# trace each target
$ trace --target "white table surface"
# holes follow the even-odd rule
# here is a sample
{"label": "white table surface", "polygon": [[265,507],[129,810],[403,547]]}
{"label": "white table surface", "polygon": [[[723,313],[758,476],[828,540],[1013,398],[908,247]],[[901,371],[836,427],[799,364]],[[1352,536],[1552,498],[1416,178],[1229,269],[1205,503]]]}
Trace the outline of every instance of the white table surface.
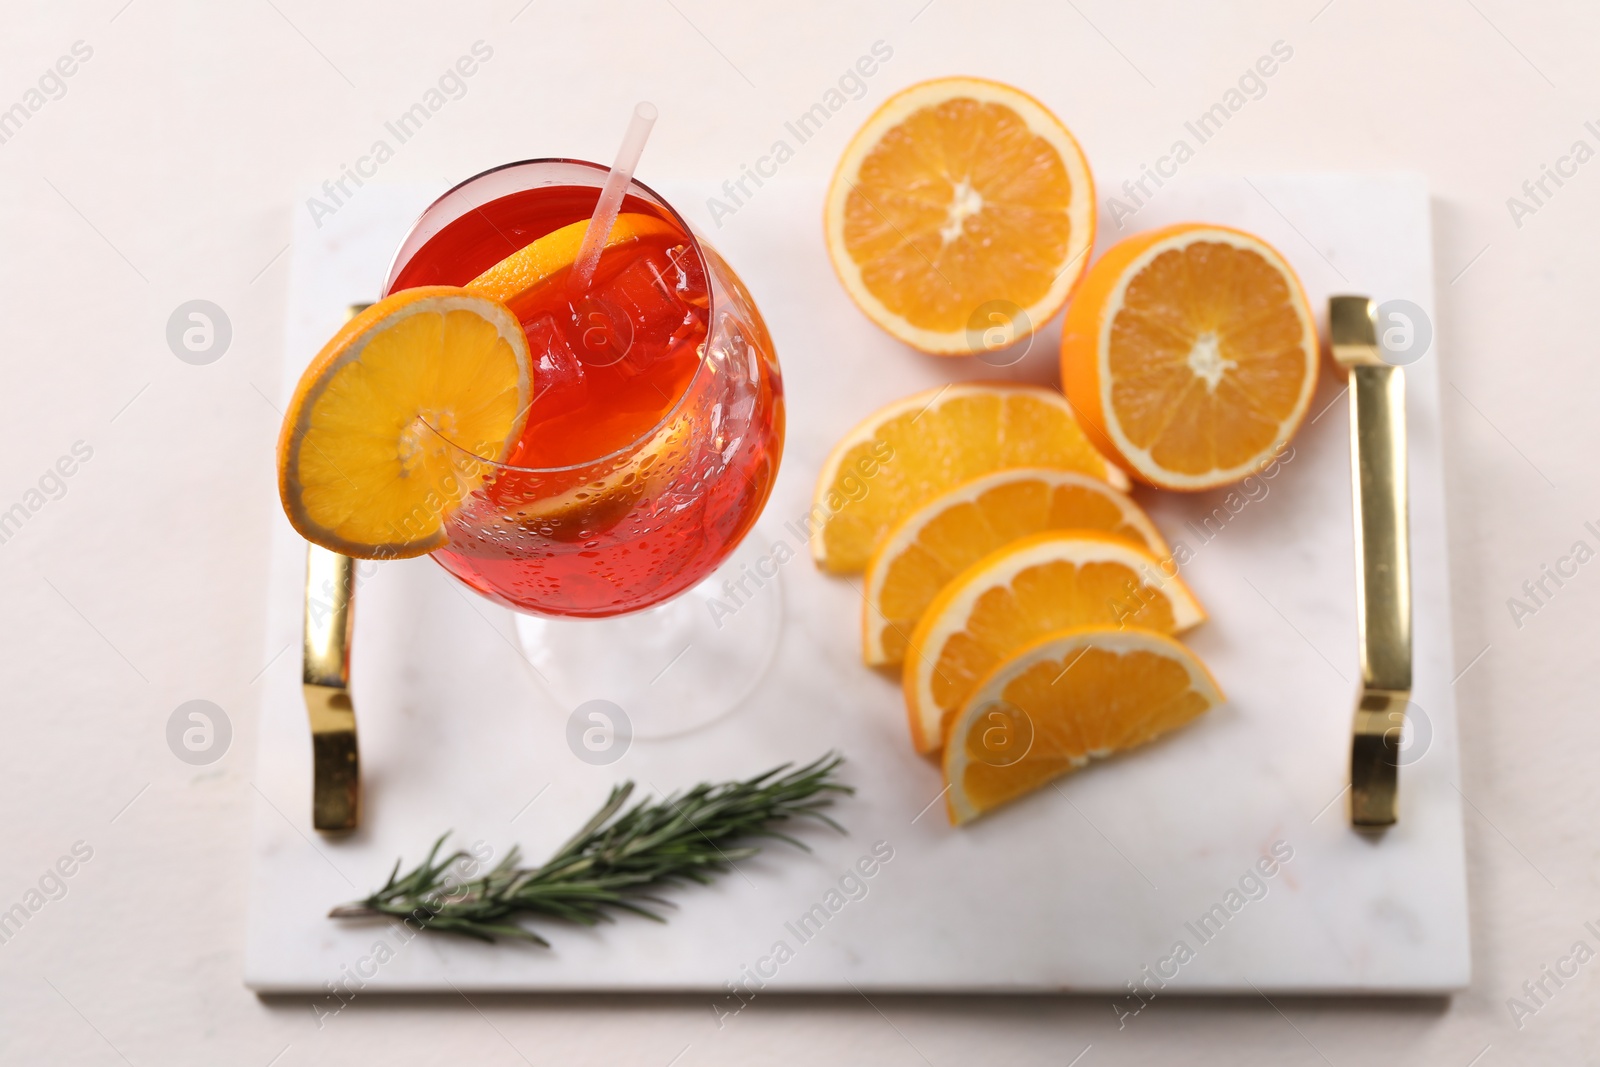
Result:
{"label": "white table surface", "polygon": [[[9,909],[79,840],[93,855],[0,951],[0,1063],[296,1064],[374,1062],[877,1063],[1233,1063],[1579,1063],[1599,1038],[1592,962],[1515,1021],[1506,1002],[1600,927],[1590,648],[1600,572],[1586,564],[1518,625],[1506,603],[1600,521],[1600,476],[1593,468],[1593,250],[1600,166],[1586,164],[1516,220],[1506,202],[1584,138],[1600,97],[1593,52],[1600,17],[1571,5],[1514,5],[1498,0],[1379,7],[1356,0],[1229,7],[1034,4],[1003,19],[952,0],[760,10],[702,0],[576,7],[510,0],[446,15],[440,5],[354,5],[329,13],[301,0],[212,5],[112,0],[7,10],[0,25],[0,107],[8,107],[80,39],[93,54],[0,148],[0,306],[7,312],[0,510],[19,500],[79,440],[94,454],[0,547],[6,731],[0,774],[0,909]],[[967,71],[1024,85],[1060,113],[1082,139],[1106,194],[1155,158],[1280,38],[1294,54],[1181,172],[1415,168],[1434,189],[1439,344],[1449,353],[1444,415],[1463,770],[1473,934],[1473,987],[1449,1000],[1160,999],[1121,1032],[1105,998],[815,998],[759,1000],[721,1031],[701,998],[360,998],[321,1026],[304,999],[260,1000],[240,985],[253,738],[277,415],[266,400],[284,337],[285,262],[297,187],[337,175],[480,38],[495,54],[381,171],[392,180],[449,180],[521,154],[609,155],[630,102],[650,97],[666,116],[650,144],[652,166],[681,175],[735,176],[880,38],[895,55],[784,170],[823,181],[847,135],[887,93],[918,78]],[[230,715],[234,741],[217,763],[193,768],[167,748],[167,719],[189,699],[213,700]],[[176,360],[164,339],[171,311],[197,297],[225,308],[234,337],[222,359],[202,367]]]}

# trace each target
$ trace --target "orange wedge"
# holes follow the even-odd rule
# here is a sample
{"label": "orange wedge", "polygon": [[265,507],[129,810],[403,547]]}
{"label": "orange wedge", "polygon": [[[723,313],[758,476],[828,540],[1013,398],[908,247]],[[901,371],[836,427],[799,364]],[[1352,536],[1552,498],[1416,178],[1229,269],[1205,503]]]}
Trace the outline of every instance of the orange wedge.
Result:
{"label": "orange wedge", "polygon": [[811,551],[818,566],[831,573],[860,572],[893,526],[935,496],[974,478],[1001,469],[1028,466],[1077,471],[1126,489],[1126,476],[1093,448],[1061,393],[1042,387],[968,382],[931,389],[883,407],[855,427],[831,452],[820,473],[808,522],[811,528]]}
{"label": "orange wedge", "polygon": [[1085,156],[1067,128],[1040,102],[1010,86],[978,78],[954,77],[918,83],[887,100],[850,141],[831,181],[825,205],[825,238],[831,258],[846,291],[869,318],[907,344],[934,355],[968,355],[993,347],[989,332],[999,326],[1007,343],[1027,337],[1060,310],[1082,273],[1094,240],[1096,212],[1093,183]]}
{"label": "orange wedge", "polygon": [[1020,468],[993,472],[951,489],[918,508],[893,528],[874,554],[863,577],[863,655],[868,666],[896,665],[903,660],[908,638],[928,606],[955,576],[988,554],[1021,537],[1051,530],[1098,530],[1143,547],[1160,560],[1171,552],[1152,522],[1130,498],[1101,481],[1078,473],[1040,468]]}
{"label": "orange wedge", "polygon": [[646,442],[631,449],[606,470],[594,465],[570,472],[507,479],[497,490],[497,504],[501,512],[520,525],[558,542],[585,539],[612,527],[642,502],[652,497],[683,473],[695,434],[695,422],[690,414],[682,413],[664,422]]}
{"label": "orange wedge", "polygon": [[399,291],[351,319],[320,352],[301,377],[285,416],[278,447],[279,491],[290,522],[307,540],[345,555],[361,558],[404,558],[429,552],[445,543],[445,519],[490,475],[490,463],[502,460],[521,433],[532,391],[532,371],[525,337],[517,320],[502,304],[454,287],[434,286]]}
{"label": "orange wedge", "polygon": [[944,587],[926,610],[909,639],[903,670],[903,688],[914,746],[921,752],[933,752],[944,743],[947,726],[985,674],[1029,642],[1054,631],[1078,626],[1136,626],[1168,633],[1183,632],[1204,620],[1204,611],[1175,573],[1175,566],[1120,538],[1092,531],[1054,531],[1023,538],[977,561]]}
{"label": "orange wedge", "polygon": [[1271,461],[1299,427],[1315,390],[1319,359],[1315,323],[1300,282],[1284,258],[1258,237],[1225,227],[1191,222],[1137,235],[1114,246],[1090,270],[1065,319],[1061,349],[1063,387],[1078,413],[1134,476],[1153,485],[1175,490],[1203,490],[1235,482]]}
{"label": "orange wedge", "polygon": [[1014,652],[981,680],[952,722],[943,760],[948,815],[958,825],[1019,797],[1098,758],[1140,746],[1188,722],[1225,700],[1203,663],[1181,645],[1164,634],[1142,629],[1078,628],[1048,635]]}
{"label": "orange wedge", "polygon": [[[532,242],[467,283],[466,288],[479,295],[507,304],[514,312],[525,298],[556,274],[563,273],[575,263],[590,220],[580,220],[554,231]],[[618,215],[603,249],[607,251],[651,237],[681,237],[680,231],[662,219],[641,213],[623,213]]]}

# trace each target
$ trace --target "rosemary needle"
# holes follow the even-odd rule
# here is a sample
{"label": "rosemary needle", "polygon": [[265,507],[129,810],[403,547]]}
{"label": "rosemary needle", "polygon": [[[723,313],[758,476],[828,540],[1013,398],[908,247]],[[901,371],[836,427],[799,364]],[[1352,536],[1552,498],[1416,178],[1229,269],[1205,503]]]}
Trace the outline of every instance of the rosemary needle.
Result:
{"label": "rosemary needle", "polygon": [[454,933],[491,942],[503,937],[549,945],[546,940],[517,921],[524,917],[566,920],[590,926],[612,918],[612,910],[632,912],[657,921],[665,921],[652,907],[667,904],[653,893],[685,881],[709,884],[714,876],[759,851],[758,838],[777,838],[809,851],[808,845],[777,827],[794,820],[811,818],[844,832],[822,809],[854,789],[833,779],[843,756],[830,753],[802,767],[780,766],[747,780],[701,785],[656,801],[642,800],[626,808],[635,783],[618,785],[587,823],[541,867],[522,867],[515,845],[487,875],[465,882],[452,881],[451,868],[472,856],[460,849],[440,857],[448,832],[436,840],[425,861],[402,876],[398,859],[385,885],[365,899],[337,907],[328,914],[335,918],[396,917],[425,930]]}

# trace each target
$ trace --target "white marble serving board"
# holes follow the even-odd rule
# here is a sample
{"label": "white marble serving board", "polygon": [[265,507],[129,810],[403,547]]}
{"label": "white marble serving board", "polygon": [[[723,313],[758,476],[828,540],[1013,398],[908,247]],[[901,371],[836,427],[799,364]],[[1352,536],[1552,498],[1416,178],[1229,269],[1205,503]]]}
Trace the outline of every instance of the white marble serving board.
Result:
{"label": "white marble serving board", "polygon": [[[354,671],[365,787],[364,826],[351,838],[321,838],[310,829],[311,752],[298,678],[304,545],[279,517],[272,565],[267,655],[281,654],[262,681],[246,984],[263,992],[324,992],[329,982],[354,990],[704,990],[717,1013],[739,1008],[726,983],[775,991],[1105,991],[1131,1012],[1126,983],[1164,980],[1171,991],[1450,991],[1468,983],[1469,952],[1441,453],[1438,346],[1407,370],[1416,648],[1414,729],[1402,773],[1402,821],[1379,840],[1352,833],[1345,810],[1350,721],[1357,680],[1347,406],[1334,372],[1325,375],[1292,456],[1208,541],[1190,524],[1225,503],[1225,492],[1196,497],[1139,493],[1166,535],[1194,553],[1184,573],[1212,617],[1186,638],[1212,669],[1231,701],[1147,749],[1096,765],[960,831],[945,822],[938,768],[911,752],[896,683],[859,665],[856,587],[816,573],[803,551],[781,569],[783,626],[776,660],[755,693],[735,713],[684,737],[636,741],[619,762],[598,768],[575,759],[564,738],[569,711],[544,691],[513,646],[510,615],[459,588],[427,558],[372,567],[358,594]],[[554,947],[494,946],[325,919],[326,909],[380,885],[398,855],[414,862],[440,832],[539,857],[564,839],[623,777],[668,790],[811,758],[830,746],[843,750],[857,795],[837,809],[849,836],[808,831],[812,854],[778,845],[707,888],[682,889],[666,925],[626,917],[594,930],[545,925]],[[1051,324],[1022,363],[1006,369],[920,356],[889,339],[854,309],[834,278],[821,242],[821,186],[777,181],[716,227],[705,204],[712,184],[659,182],[743,276],[767,317],[783,366],[791,421],[782,470],[760,530],[801,548],[784,523],[805,513],[818,467],[832,441],[879,404],[958,376],[1053,380],[1059,324]],[[1310,175],[1232,179],[1197,176],[1163,189],[1119,228],[1103,208],[1100,242],[1185,218],[1229,223],[1264,235],[1295,264],[1321,319],[1331,292],[1357,292],[1434,307],[1429,195],[1420,177]],[[284,393],[352,301],[372,298],[413,215],[437,189],[366,187],[317,230],[302,213],[294,248]],[[1258,883],[1246,877],[1274,847],[1293,856]],[[845,876],[874,848],[893,857],[859,882]],[[816,934],[795,925],[818,904],[828,919]],[[1228,921],[1201,932],[1196,923],[1218,904]]]}

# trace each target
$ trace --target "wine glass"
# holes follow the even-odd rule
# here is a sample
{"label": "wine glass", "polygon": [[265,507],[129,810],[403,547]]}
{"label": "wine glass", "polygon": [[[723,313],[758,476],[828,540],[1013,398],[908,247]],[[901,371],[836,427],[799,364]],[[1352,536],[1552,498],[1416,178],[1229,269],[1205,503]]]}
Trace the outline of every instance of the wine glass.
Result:
{"label": "wine glass", "polygon": [[[446,517],[447,542],[432,557],[469,588],[519,613],[515,622],[527,659],[557,699],[572,706],[598,698],[621,710],[639,736],[679,733],[725,713],[752,688],[775,649],[778,610],[776,581],[740,596],[713,573],[728,562],[742,576],[762,555],[759,545],[742,545],[766,502],[781,456],[784,426],[781,376],[770,336],[749,292],[724,260],[655,192],[633,180],[621,210],[648,220],[649,238],[607,251],[586,292],[512,307],[522,320],[534,366],[534,393],[522,438],[501,463],[481,460],[482,448],[449,439],[448,428],[433,427],[479,487]],[[384,293],[429,284],[462,285],[535,239],[591,216],[608,169],[578,160],[542,159],[497,166],[454,187],[424,211],[396,253]]]}

